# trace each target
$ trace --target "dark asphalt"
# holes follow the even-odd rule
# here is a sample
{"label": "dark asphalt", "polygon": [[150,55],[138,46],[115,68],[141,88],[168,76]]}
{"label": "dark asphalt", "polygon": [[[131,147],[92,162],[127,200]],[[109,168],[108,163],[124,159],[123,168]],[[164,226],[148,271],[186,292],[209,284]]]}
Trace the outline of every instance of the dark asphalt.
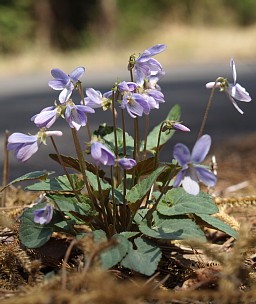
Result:
{"label": "dark asphalt", "polygon": [[[171,160],[173,145],[178,142],[182,142],[192,147],[196,139],[207,102],[211,92],[205,88],[205,82],[213,81],[219,76],[224,76],[233,81],[228,62],[225,66],[188,66],[176,67],[167,72],[166,76],[160,83],[167,103],[161,105],[159,110],[152,111],[150,115],[150,123],[152,127],[163,120],[173,105],[177,104],[181,105],[183,122],[191,129],[190,133],[177,132],[162,152],[161,156],[163,161]],[[0,93],[1,115],[0,124],[1,142],[3,150],[3,137],[4,131],[30,133],[35,134],[38,130],[30,120],[31,117],[45,107],[51,105],[58,96],[58,92],[51,89],[46,85],[51,76],[29,75],[31,76],[0,79],[2,86]],[[205,132],[211,135],[215,146],[235,136],[256,132],[256,64],[237,63],[238,83],[245,87],[252,97],[252,102],[248,103],[238,102],[245,114],[239,114],[225,95],[216,91],[206,126]],[[58,165],[46,155],[53,152],[51,145],[49,140],[47,147],[42,145],[37,153],[24,164],[16,162],[11,152],[10,157],[10,180],[28,172],[45,169],[62,173]],[[87,75],[83,81],[85,87],[93,87],[103,92],[109,90],[118,77],[123,80],[128,80],[128,74],[124,71],[118,74],[107,74]],[[69,129],[66,122],[59,119],[51,129],[63,130],[64,136],[56,140],[60,151],[66,155],[75,156]],[[90,127],[93,131],[102,122],[111,122],[110,112],[104,112],[97,108],[97,113],[89,116]],[[132,118],[126,130],[132,132]],[[85,133],[85,129],[81,129],[79,133],[81,137]],[[2,173],[3,156],[2,155],[0,169]],[[124,79],[123,75],[127,75]]]}

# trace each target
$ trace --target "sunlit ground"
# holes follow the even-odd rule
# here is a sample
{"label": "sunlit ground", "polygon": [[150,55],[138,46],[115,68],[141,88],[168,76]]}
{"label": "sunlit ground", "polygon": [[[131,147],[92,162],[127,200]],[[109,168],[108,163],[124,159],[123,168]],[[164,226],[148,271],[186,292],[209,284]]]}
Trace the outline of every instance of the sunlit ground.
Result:
{"label": "sunlit ground", "polygon": [[73,52],[68,54],[51,51],[47,51],[44,47],[29,50],[25,53],[20,55],[0,58],[0,75],[20,74],[32,72],[48,72],[53,67],[72,68],[80,65],[84,65],[90,70],[98,70],[116,67],[116,68],[123,67],[124,63],[124,59],[134,52],[139,52],[157,43],[165,43],[168,47],[168,51],[158,56],[158,59],[165,65],[177,65],[187,63],[212,63],[229,62],[230,57],[234,57],[239,60],[243,60],[254,61],[256,52],[256,26],[245,28],[236,28],[232,27],[220,28],[215,28],[191,27],[180,25],[171,25],[165,24],[153,32],[147,32],[142,38],[131,37],[131,39],[121,46],[117,41],[112,42],[109,46],[106,42],[102,44],[99,41],[99,46]]}

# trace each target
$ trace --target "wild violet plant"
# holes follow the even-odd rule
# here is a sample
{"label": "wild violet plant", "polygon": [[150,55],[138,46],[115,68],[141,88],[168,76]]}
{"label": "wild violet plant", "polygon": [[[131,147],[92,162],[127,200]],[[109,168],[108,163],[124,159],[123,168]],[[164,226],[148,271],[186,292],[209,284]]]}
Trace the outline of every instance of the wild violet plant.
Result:
{"label": "wild violet plant", "polygon": [[[201,191],[199,184],[203,183],[209,187],[214,187],[217,179],[208,167],[202,164],[210,148],[212,138],[203,131],[214,89],[218,87],[232,98],[249,102],[249,94],[236,81],[235,61],[231,61],[233,71],[234,83],[230,85],[227,80],[221,77],[206,86],[213,88],[207,110],[200,129],[198,138],[191,154],[187,147],[180,142],[175,145],[173,154],[174,158],[168,163],[162,163],[159,158],[161,149],[171,138],[175,131],[187,132],[191,131],[180,120],[180,109],[178,105],[173,106],[165,120],[149,131],[149,117],[166,101],[158,82],[165,75],[162,66],[153,56],[165,51],[166,45],[160,44],[148,49],[138,56],[130,55],[128,69],[130,73],[130,81],[121,81],[114,84],[111,90],[103,94],[92,88],[83,89],[81,79],[85,71],[84,67],[78,67],[69,75],[58,69],[52,69],[53,80],[49,80],[49,86],[55,90],[60,90],[59,102],[42,110],[31,119],[39,129],[38,135],[12,134],[9,138],[8,149],[15,151],[16,158],[23,163],[36,153],[41,142],[46,143],[46,138],[50,138],[56,153],[49,156],[63,167],[64,175],[51,178],[51,173],[43,172],[31,172],[17,179],[11,183],[27,180],[40,180],[25,189],[32,191],[41,191],[45,193],[42,200],[24,211],[20,219],[19,237],[22,244],[29,248],[41,247],[49,240],[54,231],[79,239],[89,234],[99,243],[108,240],[110,245],[98,253],[103,267],[110,268],[115,266],[127,268],[149,276],[155,272],[162,255],[160,245],[164,241],[195,239],[206,240],[204,227],[212,227],[236,238],[237,234],[231,227],[214,217],[218,209],[209,193]],[[77,158],[61,155],[52,135],[62,135],[61,131],[48,131],[59,118],[65,118],[71,130]],[[113,125],[100,124],[98,129],[91,134],[89,123],[91,116],[99,108],[108,110],[107,114],[112,115]],[[135,127],[132,136],[126,132],[125,111]],[[87,128],[86,147],[79,141],[78,134],[83,128]],[[142,130],[139,130],[139,119],[145,115],[145,137],[141,138]],[[79,91],[80,99],[77,105],[71,97],[74,90]],[[91,155],[92,163],[87,160],[87,154]]]}

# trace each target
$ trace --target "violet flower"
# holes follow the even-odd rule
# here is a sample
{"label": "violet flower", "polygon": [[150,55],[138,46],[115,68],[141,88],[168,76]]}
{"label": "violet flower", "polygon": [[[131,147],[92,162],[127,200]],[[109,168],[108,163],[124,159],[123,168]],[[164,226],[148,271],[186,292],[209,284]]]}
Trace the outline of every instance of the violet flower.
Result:
{"label": "violet flower", "polygon": [[118,91],[122,93],[129,92],[134,92],[135,90],[138,86],[136,83],[132,82],[129,82],[123,81],[121,82],[117,85]]}
{"label": "violet flower", "polygon": [[81,126],[85,126],[87,123],[87,117],[86,113],[92,113],[96,112],[91,108],[87,106],[81,105],[76,105],[72,103],[71,103],[67,105],[65,112],[65,118],[71,128],[75,128],[77,131],[79,130]]}
{"label": "violet flower", "polygon": [[215,86],[216,88],[220,88],[221,91],[225,91],[234,106],[238,111],[238,112],[242,114],[244,113],[239,107],[236,101],[250,102],[251,98],[249,94],[246,90],[246,89],[236,82],[237,80],[237,76],[235,64],[235,63],[232,57],[230,63],[230,65],[232,69],[233,79],[233,83],[228,83],[227,80],[220,78],[220,81],[214,82],[210,82],[206,84],[206,88],[212,88]]}
{"label": "violet flower", "polygon": [[31,119],[36,125],[39,128],[50,128],[55,122],[60,115],[61,114],[61,110],[59,107],[53,106],[52,106],[44,108],[39,114],[34,115]]}
{"label": "violet flower", "polygon": [[38,136],[36,135],[28,135],[21,133],[14,133],[8,137],[8,143],[7,148],[10,152],[10,150],[14,150],[14,155],[17,160],[23,162],[27,161],[31,156],[37,152],[38,148]]}
{"label": "violet flower", "polygon": [[53,215],[53,207],[50,205],[46,205],[45,207],[38,209],[33,212],[34,218],[34,222],[42,225],[47,224],[49,224],[52,219]]}
{"label": "violet flower", "polygon": [[99,166],[101,162],[101,164],[109,166],[113,166],[115,163],[115,156],[113,152],[111,151],[104,145],[100,142],[96,141],[93,141],[91,147],[91,155],[95,162],[97,166]]}
{"label": "violet flower", "polygon": [[98,108],[102,107],[104,111],[105,110],[109,108],[112,102],[111,99],[112,91],[109,91],[103,94],[99,91],[92,88],[88,88],[87,87],[86,92],[87,97],[84,98],[84,104],[92,108]]}
{"label": "violet flower", "polygon": [[143,113],[148,114],[149,114],[150,110],[150,105],[148,102],[147,96],[143,96],[143,94],[135,93],[128,93],[124,94],[121,105],[121,108],[124,109],[126,108],[129,115],[133,118],[135,118],[143,115]]}
{"label": "violet flower", "polygon": [[135,165],[136,167],[137,162],[133,159],[129,158],[124,158],[126,157],[119,159],[118,158],[118,163],[123,169],[128,170],[132,169]]}
{"label": "violet flower", "polygon": [[215,186],[217,179],[215,175],[210,171],[200,164],[205,158],[209,151],[211,144],[211,137],[208,135],[204,135],[199,138],[195,144],[191,155],[187,146],[183,144],[179,143],[174,146],[174,151],[173,153],[174,157],[178,162],[182,168],[177,175],[174,182],[173,186],[177,187],[181,184],[185,191],[193,195],[197,195],[200,189],[199,186],[199,181],[210,187]]}
{"label": "violet flower", "polygon": [[59,136],[63,135],[61,131],[49,131],[41,130],[35,135],[28,135],[21,133],[13,133],[13,134],[9,136],[8,141],[7,148],[9,151],[14,150],[14,155],[17,160],[23,162],[27,161],[30,157],[38,151],[39,144],[43,142],[45,145],[46,143],[46,137],[55,135]]}
{"label": "violet flower", "polygon": [[61,103],[65,103],[70,97],[77,83],[83,75],[85,72],[85,68],[83,67],[79,67],[74,70],[68,75],[64,72],[61,70],[56,68],[51,70],[51,74],[56,79],[48,81],[48,85],[55,90],[61,90],[61,92],[59,96],[59,100]]}
{"label": "violet flower", "polygon": [[141,86],[143,86],[144,80],[149,77],[153,73],[161,72],[162,70],[162,65],[155,59],[151,57],[162,52],[166,49],[166,45],[162,44],[158,44],[146,50],[135,60],[134,69],[134,70],[136,78],[136,83]]}
{"label": "violet flower", "polygon": [[172,125],[172,128],[175,130],[186,132],[190,132],[190,129],[184,125],[180,123],[176,122],[175,121]]}

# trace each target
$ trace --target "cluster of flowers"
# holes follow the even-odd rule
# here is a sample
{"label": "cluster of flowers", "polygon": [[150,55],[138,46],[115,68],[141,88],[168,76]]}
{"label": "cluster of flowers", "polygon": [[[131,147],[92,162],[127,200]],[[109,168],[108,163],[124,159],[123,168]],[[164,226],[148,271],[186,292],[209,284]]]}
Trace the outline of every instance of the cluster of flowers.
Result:
{"label": "cluster of flowers", "polygon": [[[51,73],[54,79],[49,82],[49,86],[55,90],[60,90],[59,99],[59,104],[45,108],[38,114],[34,115],[31,119],[40,130],[36,135],[28,135],[20,133],[13,133],[8,140],[8,150],[14,150],[15,156],[19,161],[24,162],[28,160],[33,154],[37,152],[39,145],[42,143],[46,144],[46,138],[50,136],[62,136],[62,131],[50,131],[48,130],[55,122],[60,117],[64,118],[72,129],[73,128],[77,131],[87,124],[87,113],[94,113],[96,108],[111,109],[116,101],[122,109],[126,109],[128,113],[133,119],[144,115],[149,115],[152,109],[159,109],[159,105],[165,101],[158,82],[165,74],[161,65],[157,60],[152,57],[164,51],[167,47],[163,44],[158,44],[146,50],[139,56],[132,55],[129,62],[128,70],[133,70],[137,81],[123,81],[117,84],[116,88],[103,94],[99,91],[89,87],[85,90],[86,96],[84,97],[80,79],[81,79],[85,72],[85,67],[78,67],[68,75],[59,69],[53,69]],[[173,155],[181,167],[174,182],[174,187],[182,186],[188,193],[196,195],[199,191],[199,182],[202,182],[208,186],[213,187],[216,183],[216,176],[206,168],[200,164],[205,158],[210,148],[212,138],[208,135],[203,135],[198,140],[195,145],[191,154],[186,146],[180,143],[175,145]],[[116,155],[107,147],[96,139],[92,137],[91,142],[91,154],[97,166],[101,164],[110,166],[119,165],[126,170],[133,168],[137,164],[134,159],[124,157],[120,158]],[[235,100],[249,102],[251,98],[244,88],[236,82],[236,70],[234,60],[231,58],[231,65],[233,73],[233,83],[229,83],[225,78],[220,77],[214,82],[207,83],[205,87],[214,89],[218,88],[222,91],[226,92],[236,109],[242,113]],[[191,131],[181,123],[176,121],[171,124],[172,129],[183,131]],[[75,88],[80,93],[81,99],[80,104],[76,105],[71,98],[72,93]],[[49,214],[48,208],[45,212]]]}

